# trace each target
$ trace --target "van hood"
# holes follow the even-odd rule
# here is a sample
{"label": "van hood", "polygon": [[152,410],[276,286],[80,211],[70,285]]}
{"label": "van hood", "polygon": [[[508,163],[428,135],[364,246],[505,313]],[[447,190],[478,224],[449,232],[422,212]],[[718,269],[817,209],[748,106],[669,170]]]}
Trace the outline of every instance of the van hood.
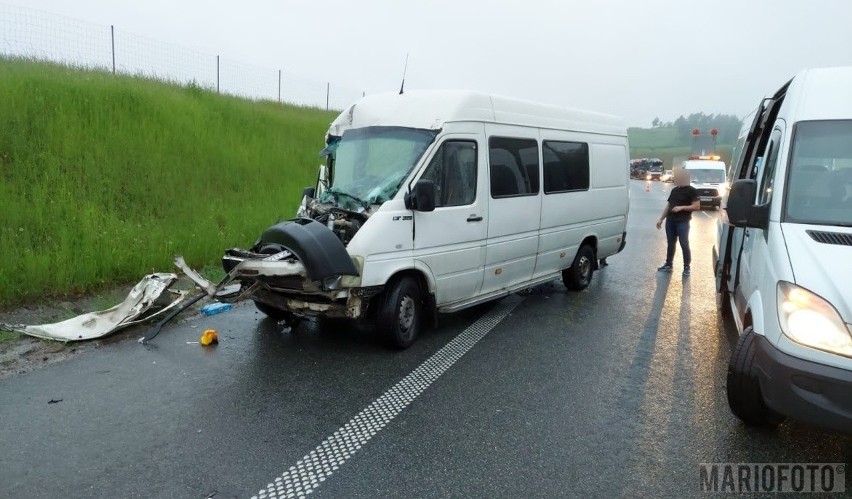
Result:
{"label": "van hood", "polygon": [[846,323],[852,323],[852,287],[850,283],[852,279],[852,246],[819,242],[807,232],[847,234],[852,238],[852,228],[784,223],[782,228],[796,284],[807,289],[829,301],[837,310]]}

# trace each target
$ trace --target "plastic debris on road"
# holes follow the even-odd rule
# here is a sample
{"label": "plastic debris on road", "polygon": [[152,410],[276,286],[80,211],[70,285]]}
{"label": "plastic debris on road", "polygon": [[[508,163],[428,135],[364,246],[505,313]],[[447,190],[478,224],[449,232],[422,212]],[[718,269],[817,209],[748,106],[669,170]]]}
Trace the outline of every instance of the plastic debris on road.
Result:
{"label": "plastic debris on road", "polygon": [[232,309],[232,305],[229,303],[221,303],[217,302],[206,305],[201,308],[201,312],[206,316],[210,316],[229,311]]}

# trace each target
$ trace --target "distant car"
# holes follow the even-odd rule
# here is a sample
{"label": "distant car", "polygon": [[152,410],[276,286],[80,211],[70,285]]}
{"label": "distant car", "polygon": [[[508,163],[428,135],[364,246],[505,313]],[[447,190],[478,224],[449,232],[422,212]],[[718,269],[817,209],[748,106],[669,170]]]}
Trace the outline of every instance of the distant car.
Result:
{"label": "distant car", "polygon": [[663,182],[673,182],[673,171],[671,170],[665,170],[663,174],[661,175],[660,180]]}
{"label": "distant car", "polygon": [[662,166],[650,166],[647,171],[646,180],[655,180],[657,181],[661,180],[663,173]]}

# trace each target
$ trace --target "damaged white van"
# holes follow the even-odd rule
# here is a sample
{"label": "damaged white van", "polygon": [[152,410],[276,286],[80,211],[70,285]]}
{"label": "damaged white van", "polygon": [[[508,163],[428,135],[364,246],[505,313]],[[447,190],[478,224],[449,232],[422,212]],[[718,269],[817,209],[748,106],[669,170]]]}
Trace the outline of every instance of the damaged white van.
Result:
{"label": "damaged white van", "polygon": [[240,298],[251,298],[267,316],[290,321],[303,317],[370,319],[395,346],[406,348],[439,313],[457,311],[561,276],[568,287],[579,290],[588,286],[599,260],[619,253],[625,245],[628,204],[628,147],[625,124],[615,117],[475,93],[444,91],[427,91],[366,97],[346,110],[331,124],[322,155],[326,158],[315,187],[307,188],[297,218],[271,226],[249,250],[228,250],[222,261],[229,278],[241,284]]}
{"label": "damaged white van", "polygon": [[728,402],[733,413],[748,424],[776,425],[786,417],[852,433],[852,67],[802,71],[771,97],[763,101],[742,135],[731,173],[733,181],[725,210],[729,224],[721,225],[715,252],[717,287],[724,306],[730,306],[741,334],[730,361],[727,380]]}

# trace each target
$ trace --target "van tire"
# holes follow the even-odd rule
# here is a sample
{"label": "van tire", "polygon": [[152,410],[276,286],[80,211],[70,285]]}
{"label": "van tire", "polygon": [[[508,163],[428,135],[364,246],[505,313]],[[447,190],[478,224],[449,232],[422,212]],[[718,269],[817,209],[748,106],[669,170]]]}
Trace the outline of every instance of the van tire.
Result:
{"label": "van tire", "polygon": [[753,426],[774,427],[781,423],[784,418],[766,405],[763,398],[754,362],[756,347],[754,328],[748,326],[740,337],[732,353],[727,372],[727,395],[729,406],[733,414],[747,425]]}
{"label": "van tire", "polygon": [[393,347],[401,349],[407,348],[412,345],[418,336],[423,323],[423,299],[420,287],[416,280],[410,277],[403,277],[392,282],[387,288],[377,312],[377,330]]}
{"label": "van tire", "polygon": [[288,326],[294,327],[298,322],[297,317],[292,313],[255,300],[254,303],[257,309],[271,319],[278,321],[285,321]]}
{"label": "van tire", "polygon": [[591,281],[593,276],[596,258],[594,249],[588,245],[582,245],[578,251],[572,264],[569,268],[562,271],[563,282],[566,287],[572,290],[579,291],[587,288]]}

